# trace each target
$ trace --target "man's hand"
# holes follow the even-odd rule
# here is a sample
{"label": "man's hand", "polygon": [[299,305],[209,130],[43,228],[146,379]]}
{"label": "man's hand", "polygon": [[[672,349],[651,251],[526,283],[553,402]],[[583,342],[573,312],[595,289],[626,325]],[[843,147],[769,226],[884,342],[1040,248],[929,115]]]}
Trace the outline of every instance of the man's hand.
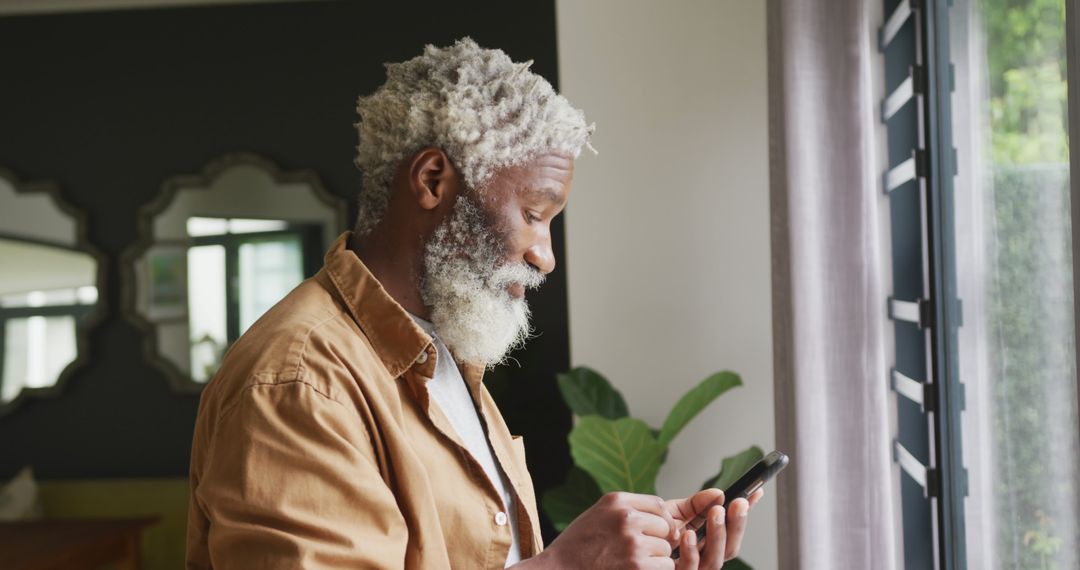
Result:
{"label": "man's hand", "polygon": [[760,500],[764,493],[763,488],[756,491],[748,500],[739,498],[733,501],[725,513],[723,492],[718,489],[705,489],[686,499],[666,501],[665,505],[677,523],[680,531],[689,523],[701,514],[707,527],[705,543],[698,545],[696,534],[692,528],[685,528],[685,532],[680,532],[678,543],[680,555],[674,567],[680,570],[701,568],[708,569],[717,569],[722,567],[724,562],[737,556],[746,527],[747,516],[750,508]]}
{"label": "man's hand", "polygon": [[536,557],[523,563],[522,567],[580,568],[597,569],[615,568],[620,569],[672,569],[674,561],[670,558],[678,526],[667,504],[657,496],[619,492],[607,494],[572,522],[546,550]]}
{"label": "man's hand", "polygon": [[[691,498],[665,501],[656,496],[627,493],[609,493],[571,523],[550,546],[539,555],[522,563],[519,568],[587,568],[591,570],[609,568],[688,570],[700,568],[719,569],[725,561],[736,556],[744,533],[748,510],[761,498],[763,491],[759,490],[747,500],[735,500],[725,514],[723,506],[723,493],[716,488],[697,492]],[[694,531],[683,527],[700,514],[706,518],[707,532],[704,548],[699,550]],[[679,560],[670,559],[675,545],[680,547],[681,556]]]}

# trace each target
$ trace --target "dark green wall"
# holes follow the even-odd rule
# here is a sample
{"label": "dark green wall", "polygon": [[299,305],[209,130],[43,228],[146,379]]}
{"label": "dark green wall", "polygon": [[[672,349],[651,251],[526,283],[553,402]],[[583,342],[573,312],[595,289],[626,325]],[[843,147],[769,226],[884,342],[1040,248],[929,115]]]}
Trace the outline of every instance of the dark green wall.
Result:
{"label": "dark green wall", "polygon": [[[331,192],[351,199],[362,179],[352,164],[356,95],[374,90],[384,79],[383,61],[399,61],[419,54],[425,43],[445,44],[469,34],[483,45],[505,49],[515,60],[535,59],[534,70],[557,83],[554,2],[394,3],[349,1],[251,5],[0,17],[0,165],[13,171],[21,180],[54,180],[67,200],[88,213],[90,241],[107,255],[106,317],[91,332],[90,363],[72,376],[61,398],[30,401],[0,420],[0,477],[10,477],[21,465],[32,465],[41,479],[166,477],[185,476],[198,397],[172,394],[164,377],[144,360],[138,331],[121,316],[120,254],[136,239],[135,210],[155,197],[163,181],[178,174],[199,174],[207,163],[228,152],[249,151],[268,157],[284,170],[314,169]],[[500,369],[497,396],[512,430],[524,435],[538,492],[560,481],[569,461],[565,439],[571,421],[554,388],[554,373],[568,367],[568,350],[565,279],[560,268],[532,301],[540,336],[517,356],[522,366]],[[560,266],[563,245],[561,221],[555,231]]]}

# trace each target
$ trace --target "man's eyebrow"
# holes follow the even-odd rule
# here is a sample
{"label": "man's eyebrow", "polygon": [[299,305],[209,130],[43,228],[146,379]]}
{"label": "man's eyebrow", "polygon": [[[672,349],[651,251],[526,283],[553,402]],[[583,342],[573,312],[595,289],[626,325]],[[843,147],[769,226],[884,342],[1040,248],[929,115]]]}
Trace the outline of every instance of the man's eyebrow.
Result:
{"label": "man's eyebrow", "polygon": [[526,187],[522,189],[524,193],[541,197],[542,198],[554,203],[560,203],[562,199],[559,193],[556,189],[549,187]]}

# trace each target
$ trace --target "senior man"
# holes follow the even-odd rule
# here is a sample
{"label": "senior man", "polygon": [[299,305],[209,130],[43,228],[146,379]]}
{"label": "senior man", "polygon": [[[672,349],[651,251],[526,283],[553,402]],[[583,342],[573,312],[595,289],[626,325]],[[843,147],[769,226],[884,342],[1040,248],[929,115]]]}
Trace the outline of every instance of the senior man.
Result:
{"label": "senior man", "polygon": [[[585,512],[545,550],[541,539],[535,498],[520,438],[512,437],[481,379],[484,371],[526,340],[530,330],[525,291],[539,286],[555,266],[549,224],[567,205],[575,160],[594,129],[549,83],[499,50],[482,49],[468,37],[445,49],[428,46],[420,57],[387,67],[387,82],[373,94],[358,100],[360,142],[356,162],[365,175],[357,227],[341,236],[326,255],[324,267],[272,308],[236,342],[202,396],[193,445],[187,555],[188,568],[680,568],[717,568],[737,552],[751,503],[740,498],[724,513],[720,491],[712,489],[678,501],[627,493],[610,493]],[[694,532],[681,532],[684,523],[708,508],[706,544],[696,545]],[[669,556],[676,545],[685,553],[677,562]]]}

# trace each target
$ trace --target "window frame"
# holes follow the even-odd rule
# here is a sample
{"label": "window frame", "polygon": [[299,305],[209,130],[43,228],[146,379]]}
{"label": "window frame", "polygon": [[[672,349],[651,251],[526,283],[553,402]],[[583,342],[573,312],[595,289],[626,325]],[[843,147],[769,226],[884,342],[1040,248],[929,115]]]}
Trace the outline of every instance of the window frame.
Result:
{"label": "window frame", "polygon": [[[915,29],[916,44],[912,58],[912,76],[920,74],[911,103],[920,105],[916,127],[920,132],[914,153],[922,152],[913,178],[920,186],[924,296],[919,299],[919,324],[926,332],[927,359],[923,409],[929,423],[931,460],[926,466],[926,499],[931,500],[931,521],[914,521],[930,524],[933,553],[924,552],[925,543],[904,531],[902,548],[907,568],[920,567],[931,557],[936,568],[951,570],[967,568],[964,500],[967,496],[968,478],[962,455],[961,415],[964,409],[964,387],[959,375],[958,335],[962,320],[962,305],[957,293],[954,222],[953,181],[958,165],[952,135],[951,99],[954,86],[954,72],[949,53],[949,15],[951,0],[883,0],[885,7],[882,35],[901,4],[910,8],[909,22]],[[1080,269],[1080,185],[1080,148],[1080,142],[1069,147],[1070,197],[1071,203],[1075,357],[1080,368]],[[1065,0],[1067,85],[1080,85],[1080,0]],[[1068,91],[1068,130],[1070,141],[1080,141],[1080,88]],[[908,504],[918,499],[901,492],[902,513],[917,512]],[[883,114],[889,144],[904,138],[894,136],[887,116]],[[905,429],[898,395],[898,442]],[[903,347],[897,342],[897,362],[903,357]],[[907,477],[902,461],[898,461],[901,479]],[[899,166],[890,158],[886,171]],[[913,521],[903,521],[902,528],[907,531]],[[883,53],[889,48],[884,38],[880,46]],[[897,73],[886,68],[886,78]],[[890,297],[890,318],[895,319]],[[890,216],[897,219],[890,202]],[[898,269],[894,254],[894,272]]]}
{"label": "window frame", "polygon": [[[1065,0],[1066,24],[1066,52],[1067,86],[1078,86],[1078,88],[1068,88],[1067,119],[1069,138],[1069,164],[1070,180],[1069,185],[1073,271],[1074,337],[1076,364],[1076,369],[1080,375],[1080,305],[1077,301],[1080,297],[1080,235],[1078,221],[1080,217],[1080,176],[1073,175],[1080,172],[1080,113],[1080,39],[1078,25],[1080,25],[1080,0]],[[1080,388],[1078,388],[1078,409],[1080,409]],[[1076,427],[1080,432],[1080,424]]]}
{"label": "window frame", "polygon": [[928,166],[927,170],[928,182],[926,222],[927,226],[929,281],[934,314],[929,330],[933,376],[938,386],[936,407],[932,414],[934,425],[935,470],[938,484],[935,514],[937,534],[939,567],[945,569],[962,569],[967,567],[964,500],[968,494],[967,472],[963,462],[961,416],[964,409],[964,390],[959,371],[958,345],[959,327],[962,321],[961,305],[957,292],[954,189],[954,178],[958,168],[952,133],[951,101],[954,89],[953,68],[949,51],[949,13],[952,1],[926,0],[925,17],[926,32],[923,36],[927,58],[927,108],[926,121]]}

